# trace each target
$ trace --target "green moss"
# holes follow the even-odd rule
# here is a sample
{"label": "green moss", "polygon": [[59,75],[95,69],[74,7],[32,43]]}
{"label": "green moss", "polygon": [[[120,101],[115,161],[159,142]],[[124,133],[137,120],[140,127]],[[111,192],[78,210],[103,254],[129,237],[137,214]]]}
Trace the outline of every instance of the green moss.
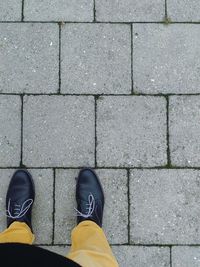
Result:
{"label": "green moss", "polygon": [[165,25],[168,25],[172,23],[172,21],[170,17],[165,16],[163,22]]}

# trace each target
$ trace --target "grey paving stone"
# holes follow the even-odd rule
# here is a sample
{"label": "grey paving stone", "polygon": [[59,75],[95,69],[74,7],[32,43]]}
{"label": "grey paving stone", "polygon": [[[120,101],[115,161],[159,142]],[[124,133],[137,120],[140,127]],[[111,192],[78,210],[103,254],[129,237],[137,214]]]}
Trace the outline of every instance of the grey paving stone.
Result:
{"label": "grey paving stone", "polygon": [[199,267],[200,265],[200,247],[189,247],[183,246],[179,247],[175,246],[176,247],[172,247],[172,267],[190,267],[188,266],[195,267]]}
{"label": "grey paving stone", "polygon": [[150,1],[146,0],[117,0],[119,1],[113,0],[96,0],[96,15],[97,21],[106,21],[123,22],[138,21],[142,22],[147,21],[159,21],[163,20],[165,13],[165,1],[161,0],[154,0]]}
{"label": "grey paving stone", "polygon": [[110,93],[116,94],[125,93],[131,93],[131,37],[130,26],[126,25],[102,24],[68,24],[62,27],[62,39],[61,52],[62,56],[61,71],[61,76],[62,80],[61,85],[61,89],[62,93],[89,93],[93,94]]}
{"label": "grey paving stone", "polygon": [[68,0],[43,0],[45,1],[37,0],[25,0],[25,12],[24,10],[25,17],[25,21],[29,20],[34,21],[93,21],[93,0],[76,0],[72,1]]}
{"label": "grey paving stone", "polygon": [[10,0],[1,0],[0,5],[0,21],[21,21],[22,3],[22,1],[20,0],[14,0],[16,1]]}
{"label": "grey paving stone", "polygon": [[[33,177],[35,185],[35,190],[36,194],[35,201],[33,208],[33,216],[32,214],[33,222],[33,230],[35,234],[36,239],[35,240],[35,244],[51,244],[52,240],[53,224],[53,215],[52,217],[53,211],[53,171],[49,169],[48,170],[42,169],[29,170]],[[1,185],[0,190],[0,208],[1,212],[0,221],[0,231],[3,231],[6,227],[6,217],[4,216],[5,206],[5,200],[8,186],[11,178],[15,170],[9,169],[1,169],[0,172]]]}
{"label": "grey paving stone", "polygon": [[200,2],[196,0],[189,0],[191,1],[185,0],[177,0],[175,1],[171,0],[167,0],[167,3],[168,15],[172,21],[178,21],[180,22],[185,21],[189,22],[194,21],[199,22],[200,20],[200,12],[199,14],[200,6]]}
{"label": "grey paving stone", "polygon": [[199,120],[200,114],[200,96],[182,96],[178,97],[174,96],[169,98],[169,123],[170,149],[171,161],[172,165],[181,166],[200,166],[200,144],[199,140],[200,130]]}
{"label": "grey paving stone", "polygon": [[31,96],[24,99],[24,133],[23,138],[24,163],[28,166],[43,167],[48,166],[61,167],[65,166],[76,167],[88,165],[93,167],[94,163],[94,145],[95,141],[94,134],[94,98],[85,96],[81,97],[75,96]]}
{"label": "grey paving stone", "polygon": [[145,93],[182,93],[186,94],[191,93],[200,93],[200,70],[199,66],[200,64],[200,28],[194,24],[178,24],[172,24],[168,26],[159,24],[133,24],[133,72],[134,88],[136,92]]}
{"label": "grey paving stone", "polygon": [[14,24],[10,23],[6,24],[0,24],[0,30],[1,34],[0,39],[0,92],[9,93],[55,93],[58,89],[58,68],[59,64],[58,61],[59,47],[58,43],[59,39],[58,36],[59,34],[58,25],[50,24],[38,24],[24,23],[22,24],[18,23]]}
{"label": "grey paving stone", "polygon": [[130,183],[130,197],[131,203],[130,212],[131,242],[138,244],[200,244],[200,238],[199,216],[200,212],[200,173],[198,170],[174,169],[162,169],[158,170],[134,170],[131,172]]}
{"label": "grey paving stone", "polygon": [[118,260],[119,264],[119,266],[128,267],[132,266],[139,267],[170,267],[170,252],[169,248],[165,247],[151,247],[139,246],[141,247],[133,246],[113,246],[112,248],[115,255]]}
{"label": "grey paving stone", "polygon": [[152,166],[165,165],[167,161],[166,156],[166,102],[164,98],[160,97],[132,96],[116,96],[114,97],[99,97],[97,104],[97,162],[98,166]]}
{"label": "grey paving stone", "polygon": [[19,96],[9,96],[1,95],[0,98],[0,165],[1,167],[12,166],[17,166],[20,164],[21,146],[21,101]]}
{"label": "grey paving stone", "polygon": [[[128,217],[127,186],[127,178],[125,170],[104,170],[102,169],[97,171],[103,186],[105,194],[106,201],[105,205],[103,226],[106,235],[108,239],[111,243],[128,243],[128,231],[127,233]],[[76,224],[76,213],[73,207],[76,207],[75,196],[75,178],[78,174],[78,170],[65,170],[57,169],[56,172],[56,197],[55,230],[55,243],[60,244],[71,243],[70,236],[71,231]]]}

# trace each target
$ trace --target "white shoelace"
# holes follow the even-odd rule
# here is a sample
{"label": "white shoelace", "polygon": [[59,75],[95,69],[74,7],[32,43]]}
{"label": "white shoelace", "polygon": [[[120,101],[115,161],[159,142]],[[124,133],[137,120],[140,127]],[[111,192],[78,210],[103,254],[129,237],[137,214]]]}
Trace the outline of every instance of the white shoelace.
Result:
{"label": "white shoelace", "polygon": [[92,214],[94,212],[95,206],[95,201],[94,196],[90,193],[88,197],[88,203],[85,205],[87,205],[86,210],[87,208],[87,214],[85,214],[79,211],[78,209],[74,208],[76,211],[77,212],[77,216],[80,216],[85,218],[89,218]]}
{"label": "white shoelace", "polygon": [[20,205],[16,203],[14,203],[13,215],[12,212],[10,209],[11,198],[10,200],[9,198],[8,205],[8,209],[6,211],[6,216],[9,218],[14,219],[18,219],[22,217],[26,214],[33,203],[33,199],[28,199],[21,205]]}

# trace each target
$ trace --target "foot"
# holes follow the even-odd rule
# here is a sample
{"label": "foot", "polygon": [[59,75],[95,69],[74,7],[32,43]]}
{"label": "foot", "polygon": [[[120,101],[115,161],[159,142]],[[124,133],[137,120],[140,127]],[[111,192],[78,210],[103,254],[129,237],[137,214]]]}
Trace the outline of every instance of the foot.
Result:
{"label": "foot", "polygon": [[31,216],[32,206],[34,201],[35,195],[34,185],[33,180],[30,173],[28,171],[24,170],[17,170],[13,175],[8,188],[6,199],[6,206],[7,224],[7,228],[12,223],[16,221],[19,222],[23,222],[27,224],[31,229],[32,231]]}
{"label": "foot", "polygon": [[92,169],[88,168],[85,168],[80,171],[77,179],[76,192],[77,210],[76,208],[77,214],[77,223],[79,223],[86,220],[89,220],[93,221],[101,227],[102,227],[103,212],[104,204],[104,195],[102,187],[100,182],[96,174]]}

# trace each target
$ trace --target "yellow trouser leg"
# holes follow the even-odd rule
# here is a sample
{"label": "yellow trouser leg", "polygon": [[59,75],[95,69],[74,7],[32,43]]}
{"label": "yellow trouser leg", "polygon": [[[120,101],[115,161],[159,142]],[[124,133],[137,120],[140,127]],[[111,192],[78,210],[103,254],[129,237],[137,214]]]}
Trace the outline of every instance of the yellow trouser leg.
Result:
{"label": "yellow trouser leg", "polygon": [[83,267],[119,267],[119,266],[112,252],[105,235],[102,229],[98,225],[91,221],[87,220],[80,223],[73,229],[71,239],[72,237],[72,245],[69,253],[67,257],[79,264]]}
{"label": "yellow trouser leg", "polygon": [[13,222],[6,230],[1,233],[0,234],[0,243],[20,243],[29,244],[33,244],[35,237],[28,225],[26,223],[18,222]]}

